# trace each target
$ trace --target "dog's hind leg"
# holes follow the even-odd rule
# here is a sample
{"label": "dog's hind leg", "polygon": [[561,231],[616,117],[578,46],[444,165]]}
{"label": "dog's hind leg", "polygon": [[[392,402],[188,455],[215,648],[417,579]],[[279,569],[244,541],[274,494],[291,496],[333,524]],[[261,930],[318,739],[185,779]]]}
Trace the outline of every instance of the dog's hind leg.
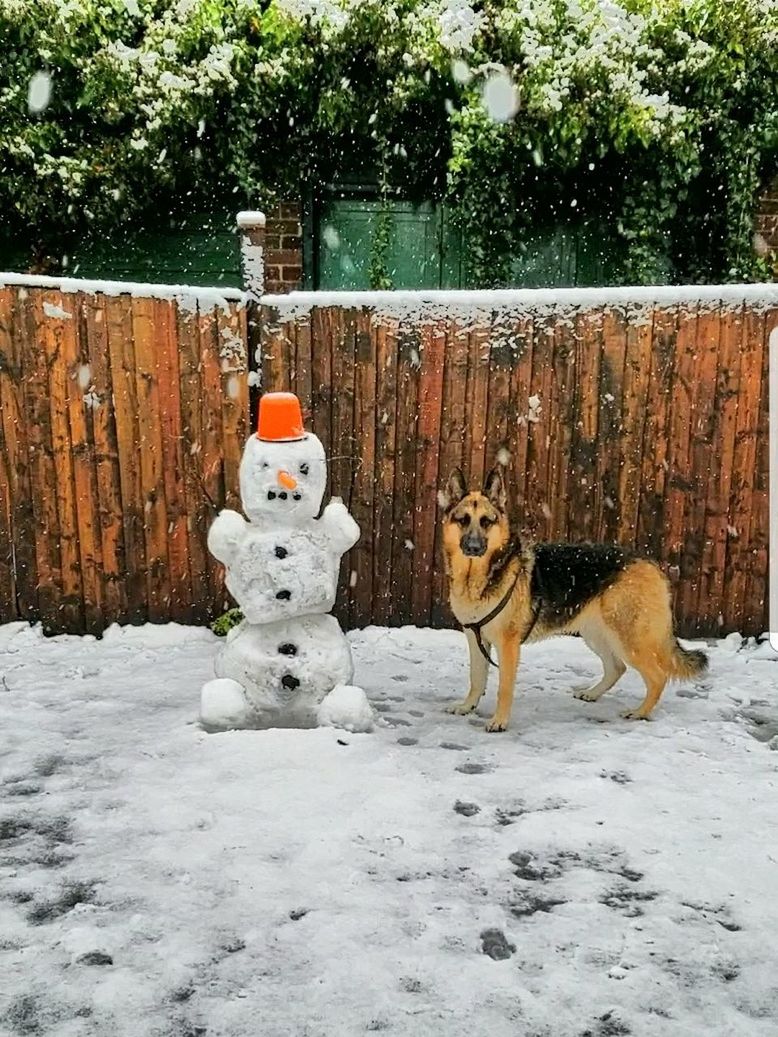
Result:
{"label": "dog's hind leg", "polygon": [[648,720],[660,698],[667,682],[667,676],[661,665],[636,661],[632,663],[638,669],[646,685],[646,695],[638,708],[623,713],[624,718],[632,720],[639,719]]}
{"label": "dog's hind leg", "polygon": [[606,692],[611,689],[626,671],[626,666],[602,632],[598,631],[582,630],[580,635],[586,644],[601,660],[603,667],[603,674],[601,678],[595,685],[577,688],[573,692],[575,698],[588,702],[595,702]]}
{"label": "dog's hind leg", "polygon": [[[466,635],[468,644],[470,665],[470,690],[464,701],[453,704],[447,708],[447,712],[460,715],[464,715],[474,711],[477,707],[486,690],[488,675],[488,662],[479,649],[475,635],[471,630],[467,630]],[[483,638],[483,642],[486,652],[490,651],[491,645]]]}

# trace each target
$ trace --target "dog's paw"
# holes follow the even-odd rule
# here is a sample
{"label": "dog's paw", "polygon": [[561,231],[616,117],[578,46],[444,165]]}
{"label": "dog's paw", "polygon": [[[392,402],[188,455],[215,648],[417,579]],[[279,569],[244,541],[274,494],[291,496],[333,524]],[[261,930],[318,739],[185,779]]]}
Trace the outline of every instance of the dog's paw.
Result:
{"label": "dog's paw", "polygon": [[495,716],[489,720],[485,726],[485,730],[490,733],[504,732],[508,726],[508,721]]}
{"label": "dog's paw", "polygon": [[600,696],[589,686],[575,688],[573,691],[573,697],[576,699],[587,702],[596,702]]}
{"label": "dog's paw", "polygon": [[624,711],[621,715],[624,719],[631,720],[643,720],[648,721],[651,719],[650,714],[645,714],[639,709]]}
{"label": "dog's paw", "polygon": [[467,715],[475,710],[475,704],[471,704],[466,700],[462,702],[453,703],[446,707],[446,712],[455,715]]}

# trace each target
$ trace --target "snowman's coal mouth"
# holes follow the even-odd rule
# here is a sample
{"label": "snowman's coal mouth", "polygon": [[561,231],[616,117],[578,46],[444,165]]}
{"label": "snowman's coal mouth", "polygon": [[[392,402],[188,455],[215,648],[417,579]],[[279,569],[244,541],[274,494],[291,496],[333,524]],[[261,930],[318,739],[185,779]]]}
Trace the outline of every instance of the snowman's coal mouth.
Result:
{"label": "snowman's coal mouth", "polygon": [[302,495],[299,493],[290,494],[285,491],[276,492],[278,491],[269,490],[267,493],[267,500],[272,501],[278,499],[285,501],[291,497],[293,501],[298,502],[302,499]]}

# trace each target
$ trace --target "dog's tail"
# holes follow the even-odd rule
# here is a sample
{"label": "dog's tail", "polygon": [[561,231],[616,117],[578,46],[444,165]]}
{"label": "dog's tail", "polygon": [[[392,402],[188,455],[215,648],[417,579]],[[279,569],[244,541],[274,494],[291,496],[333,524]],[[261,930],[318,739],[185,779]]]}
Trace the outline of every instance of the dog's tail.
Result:
{"label": "dog's tail", "polygon": [[684,648],[674,639],[671,655],[672,677],[676,679],[687,679],[700,676],[707,671],[709,663],[707,654],[701,650],[688,650]]}

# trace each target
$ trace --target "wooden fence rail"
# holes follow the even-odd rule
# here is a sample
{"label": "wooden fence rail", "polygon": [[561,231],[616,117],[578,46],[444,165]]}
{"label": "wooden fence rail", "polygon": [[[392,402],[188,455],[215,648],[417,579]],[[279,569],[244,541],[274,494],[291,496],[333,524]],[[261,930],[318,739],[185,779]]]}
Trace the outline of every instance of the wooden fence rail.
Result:
{"label": "wooden fence rail", "polygon": [[363,532],[343,578],[339,614],[348,624],[447,624],[436,493],[451,469],[460,464],[476,486],[499,455],[507,460],[514,505],[522,527],[540,539],[607,540],[644,550],[663,563],[672,580],[679,628],[684,635],[714,635],[734,630],[756,635],[767,629],[768,457],[768,334],[778,323],[777,286],[570,292],[308,294],[262,299],[263,389],[291,389],[299,395],[331,458],[331,488],[347,500]]}
{"label": "wooden fence rail", "polygon": [[680,631],[685,634],[760,633],[767,628],[768,456],[767,337],[778,322],[778,286],[571,292],[306,294],[250,300],[249,327],[241,294],[226,298],[212,290],[51,281],[2,275],[0,289],[0,620],[41,620],[47,631],[100,631],[111,622],[166,621],[205,622],[225,608],[224,576],[207,551],[205,536],[216,507],[238,507],[237,470],[248,427],[247,330],[258,329],[264,389],[295,390],[330,457],[330,490],[345,498],[363,531],[344,568],[337,613],[346,625],[451,622],[445,602],[437,492],[451,468],[461,464],[475,484],[503,451],[520,525],[538,538],[611,539],[646,551],[663,562],[672,579]]}
{"label": "wooden fence rail", "polygon": [[123,285],[47,282],[4,275],[0,293],[0,620],[40,620],[48,632],[100,632],[111,622],[167,621],[205,622],[224,609],[223,573],[207,552],[206,538],[214,507],[237,506],[237,469],[247,430],[248,388],[246,375],[245,314],[239,292],[228,300],[214,291],[191,289],[185,297],[172,289]]}

